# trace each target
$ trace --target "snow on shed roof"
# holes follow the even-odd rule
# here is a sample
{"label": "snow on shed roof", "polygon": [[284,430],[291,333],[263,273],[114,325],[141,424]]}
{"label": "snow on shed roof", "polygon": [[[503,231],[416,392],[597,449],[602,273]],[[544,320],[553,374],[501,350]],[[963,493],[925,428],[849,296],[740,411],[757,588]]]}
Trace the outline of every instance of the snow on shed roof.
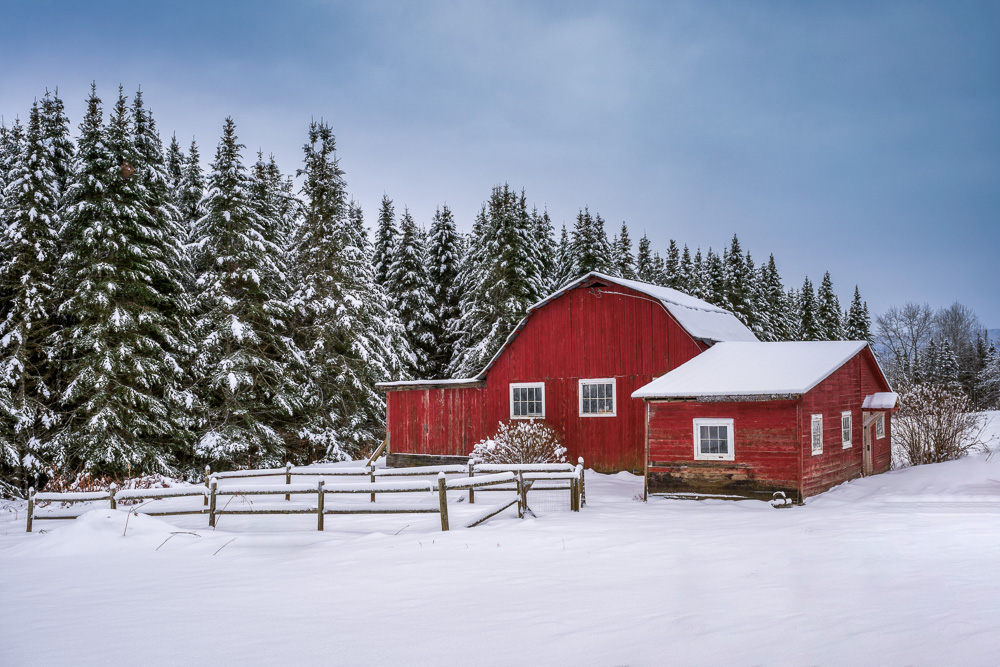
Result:
{"label": "snow on shed roof", "polygon": [[879,392],[866,396],[863,402],[862,410],[891,410],[895,409],[898,402],[899,397],[896,392]]}
{"label": "snow on shed roof", "polygon": [[772,342],[737,342],[720,343],[632,393],[633,398],[706,397],[717,396],[770,395],[800,395],[806,393],[852,358],[867,346],[867,342],[849,341]]}
{"label": "snow on shed roof", "polygon": [[756,336],[729,311],[674,289],[608,275],[593,271],[571,282],[528,309],[529,313],[588,280],[595,278],[622,286],[649,296],[658,301],[677,321],[683,328],[695,338],[713,342],[728,341],[757,341]]}

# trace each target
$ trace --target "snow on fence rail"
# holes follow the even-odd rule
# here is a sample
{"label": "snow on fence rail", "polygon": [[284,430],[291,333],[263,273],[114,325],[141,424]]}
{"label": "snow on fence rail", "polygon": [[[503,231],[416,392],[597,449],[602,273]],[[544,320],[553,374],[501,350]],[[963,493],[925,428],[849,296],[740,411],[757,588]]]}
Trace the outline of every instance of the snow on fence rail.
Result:
{"label": "snow on fence rail", "polygon": [[[158,500],[181,497],[204,497],[204,507],[199,509],[151,508],[142,509],[144,514],[169,515],[209,514],[209,526],[215,527],[218,515],[226,514],[316,514],[318,531],[324,529],[324,515],[340,514],[440,513],[443,530],[448,530],[447,490],[469,490],[469,504],[475,504],[475,490],[515,492],[515,499],[489,508],[465,526],[475,526],[516,504],[519,518],[531,511],[527,501],[528,493],[537,481],[567,481],[569,485],[537,487],[536,491],[569,491],[571,511],[578,511],[585,502],[583,461],[581,457],[578,464],[483,464],[470,461],[468,465],[428,466],[398,469],[376,469],[373,464],[364,467],[322,468],[294,467],[289,464],[282,468],[212,473],[206,465],[205,487],[183,487],[117,490],[113,483],[107,491],[70,493],[40,493],[30,490],[28,504],[27,531],[31,533],[33,520],[72,519],[77,515],[36,515],[37,502],[77,503],[107,500],[113,510],[121,500]],[[415,505],[350,505],[326,506],[326,494],[370,494],[372,504],[380,493],[420,493],[438,493],[438,507]],[[305,507],[273,506],[228,508],[228,502],[219,510],[218,497],[283,495],[288,502],[293,494],[299,496],[315,494],[316,502]],[[327,484],[321,478],[316,485],[291,483],[294,476],[328,477],[368,476],[368,483],[352,484]],[[219,485],[220,480],[259,478],[269,476],[285,476],[285,484]],[[404,480],[376,481],[380,477],[426,476],[437,475],[437,482]],[[461,474],[465,477],[446,479],[447,474]]]}

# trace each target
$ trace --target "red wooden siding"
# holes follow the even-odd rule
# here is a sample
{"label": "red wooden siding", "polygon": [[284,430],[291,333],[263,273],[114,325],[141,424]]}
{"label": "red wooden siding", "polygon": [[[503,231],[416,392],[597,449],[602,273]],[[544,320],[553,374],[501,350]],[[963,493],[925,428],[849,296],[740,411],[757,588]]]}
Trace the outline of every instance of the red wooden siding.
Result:
{"label": "red wooden siding", "polygon": [[[545,420],[563,435],[571,461],[582,455],[588,466],[603,472],[643,470],[645,419],[643,401],[630,398],[633,391],[702,352],[702,347],[674,321],[659,302],[627,288],[611,284],[600,291],[585,286],[574,289],[531,313],[527,323],[488,371],[485,389],[439,389],[387,392],[390,449],[396,453],[447,454],[467,455],[476,441],[495,432],[499,422],[509,420],[509,383],[545,382]],[[578,382],[581,378],[616,378],[616,417],[580,417],[578,413]]]}
{"label": "red wooden siding", "polygon": [[[773,491],[780,490],[792,497],[798,497],[799,459],[797,400],[758,402],[649,402],[649,463],[647,484],[649,492],[688,492],[770,497]],[[733,419],[734,461],[695,461],[694,456],[694,422],[695,418],[714,418]]]}
{"label": "red wooden siding", "polygon": [[435,388],[403,391],[390,391],[387,395],[387,420],[390,436],[390,452],[400,453],[468,456],[475,443],[483,439],[486,429],[484,401],[486,397],[485,389],[478,388]]}
{"label": "red wooden siding", "polygon": [[[803,461],[802,484],[804,497],[815,495],[862,474],[863,448],[862,413],[861,406],[866,395],[889,390],[877,368],[871,352],[866,348],[802,397],[802,433]],[[876,440],[872,432],[873,469],[876,474],[888,470],[891,460],[889,433],[891,417],[886,414],[886,437]],[[823,414],[823,454],[814,456],[811,451],[811,418],[813,414]],[[842,446],[841,413],[848,410],[852,412],[852,446],[846,449]]]}

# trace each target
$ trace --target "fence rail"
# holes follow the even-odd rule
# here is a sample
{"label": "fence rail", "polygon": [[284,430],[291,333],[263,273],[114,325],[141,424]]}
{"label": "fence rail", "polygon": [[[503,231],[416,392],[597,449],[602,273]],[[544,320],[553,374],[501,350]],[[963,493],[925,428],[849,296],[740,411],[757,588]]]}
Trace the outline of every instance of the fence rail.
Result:
{"label": "fence rail", "polygon": [[[140,506],[147,515],[187,515],[208,514],[210,526],[214,527],[219,516],[226,514],[316,514],[318,531],[324,529],[324,516],[334,514],[376,514],[437,513],[441,515],[442,530],[449,530],[447,491],[468,490],[469,504],[475,504],[475,491],[504,491],[516,493],[513,500],[489,507],[464,525],[472,528],[516,504],[519,518],[532,512],[527,502],[528,494],[536,482],[567,481],[567,486],[539,487],[535,491],[569,491],[571,510],[578,511],[585,502],[583,458],[576,464],[482,464],[471,461],[468,465],[429,466],[398,469],[376,469],[372,464],[364,467],[322,468],[294,467],[289,464],[282,468],[220,472],[214,473],[206,466],[204,488],[191,486],[149,489],[117,489],[113,483],[107,491],[67,493],[37,493],[31,488],[28,501],[27,531],[31,533],[34,520],[73,519],[76,515],[36,514],[40,502],[74,503],[108,501],[110,509],[116,509],[118,501],[153,501],[182,497],[204,497],[204,507],[197,509],[183,509]],[[378,493],[422,493],[438,495],[437,507],[410,504],[388,505],[325,505],[326,496],[341,494],[369,494],[373,504]],[[288,502],[292,496],[313,496],[312,501],[305,507],[287,506],[229,507],[227,502],[220,510],[218,501],[220,497],[245,497],[283,495]],[[284,484],[220,485],[220,481],[285,476]],[[367,483],[325,483],[324,477],[367,477]],[[377,479],[436,475],[436,481],[385,480]],[[291,483],[296,476],[321,477],[316,484]],[[451,480],[447,475],[462,475]]]}

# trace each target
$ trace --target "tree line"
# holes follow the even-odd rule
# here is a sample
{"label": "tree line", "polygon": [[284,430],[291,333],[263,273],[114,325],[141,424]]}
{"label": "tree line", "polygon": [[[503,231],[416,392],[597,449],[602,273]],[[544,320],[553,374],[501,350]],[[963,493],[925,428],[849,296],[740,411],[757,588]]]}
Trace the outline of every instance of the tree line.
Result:
{"label": "tree line", "polygon": [[609,241],[602,216],[581,208],[571,229],[556,232],[547,212],[528,205],[526,194],[505,185],[495,187],[466,234],[459,232],[450,209],[442,205],[426,228],[384,196],[371,239],[360,206],[350,198],[331,129],[324,121],[309,124],[301,168],[288,175],[261,152],[248,164],[232,118],[226,119],[213,159],[205,171],[196,142],[183,149],[174,134],[165,147],[140,91],[129,101],[121,88],[108,113],[93,86],[74,140],[60,96],[49,91],[33,104],[26,121],[0,127],[0,483],[10,490],[42,485],[52,475],[190,474],[202,466],[256,466],[357,456],[384,436],[384,401],[374,384],[381,380],[467,376],[481,371],[532,303],[591,269],[677,289],[730,309],[763,340],[869,338],[868,311],[856,287],[850,307],[842,311],[828,272],[816,290],[807,278],[800,289],[785,289],[772,256],[758,267],[736,238],[720,253],[671,244],[662,257],[643,235],[635,252],[626,224]]}

